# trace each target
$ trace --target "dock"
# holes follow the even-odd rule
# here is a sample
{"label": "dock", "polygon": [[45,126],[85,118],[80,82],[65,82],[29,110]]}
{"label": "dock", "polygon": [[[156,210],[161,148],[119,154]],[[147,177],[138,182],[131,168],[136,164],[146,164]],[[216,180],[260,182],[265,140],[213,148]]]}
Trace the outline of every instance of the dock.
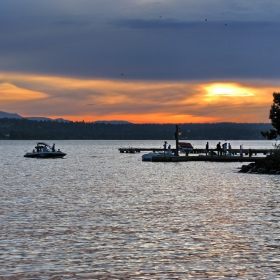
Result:
{"label": "dock", "polygon": [[163,149],[161,148],[136,148],[131,147],[127,148],[119,148],[120,153],[137,153],[149,151],[150,152],[163,151]]}
{"label": "dock", "polygon": [[157,156],[152,158],[153,163],[154,162],[185,162],[196,161],[223,162],[255,162],[259,160],[265,158],[263,157],[259,157],[253,156],[255,157],[243,156],[203,156],[198,155],[196,156]]}
{"label": "dock", "polygon": [[[120,153],[131,153],[150,152],[148,155],[147,153],[143,159],[143,155],[141,159],[145,161],[164,162],[173,162],[196,161],[204,161],[227,162],[248,162],[257,161],[264,158],[267,155],[272,153],[272,149],[244,149],[242,144],[239,149],[233,149],[229,144],[229,149],[227,148],[227,144],[221,146],[219,141],[216,149],[208,149],[208,141],[205,148],[193,148],[192,143],[184,142],[179,142],[179,137],[182,133],[178,125],[176,125],[175,133],[176,149],[171,149],[170,144],[167,150],[167,141],[164,142],[163,148],[143,148],[139,147],[119,148]],[[219,153],[217,150],[219,144],[220,146]],[[164,153],[152,154],[158,152],[162,152]],[[184,156],[180,155],[180,153],[184,153]],[[258,156],[259,153],[263,156]]]}
{"label": "dock", "polygon": [[[166,155],[153,157],[152,160],[154,162],[178,162],[201,161],[224,162],[255,162],[263,158],[267,155],[271,153],[272,149],[243,149],[242,151],[239,149],[231,149],[230,154],[227,150],[227,154],[218,156],[216,149],[209,149],[208,154],[205,153],[205,149],[196,148],[191,151],[181,151],[181,155],[177,156],[170,156]],[[128,148],[119,148],[120,153],[131,153],[152,152],[162,152],[165,150],[162,148],[138,148],[130,147]],[[175,151],[175,149],[172,149],[173,154]]]}
{"label": "dock", "polygon": [[[131,147],[127,148],[119,148],[119,152],[122,153],[131,153],[150,152],[162,152],[165,150],[162,148],[138,148]],[[242,152],[243,155],[248,156],[250,157],[254,155],[256,156],[259,154],[266,155],[271,153],[272,149],[243,149]],[[196,148],[191,151],[184,151],[183,153],[187,154],[185,155],[192,154],[205,154],[205,149],[201,148]],[[240,154],[240,149],[231,149],[231,154],[236,155]],[[208,154],[214,156],[217,151],[216,149],[209,149],[209,150]],[[175,151],[175,149],[172,149],[173,154]]]}

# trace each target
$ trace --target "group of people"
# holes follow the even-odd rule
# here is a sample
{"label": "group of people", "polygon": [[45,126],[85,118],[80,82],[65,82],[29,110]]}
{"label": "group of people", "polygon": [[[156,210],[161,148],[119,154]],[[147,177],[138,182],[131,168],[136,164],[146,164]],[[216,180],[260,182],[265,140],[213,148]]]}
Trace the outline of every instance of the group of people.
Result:
{"label": "group of people", "polygon": [[[232,149],[231,144],[226,142],[222,144],[220,143],[222,142],[218,142],[216,146],[215,152],[216,150],[218,156],[226,155],[228,151],[229,155],[232,155]],[[171,144],[170,146],[169,144],[167,149],[167,141],[165,141],[163,146],[164,148],[164,154],[172,154]],[[206,155],[208,155],[210,151],[209,148],[209,142],[206,143],[205,151]],[[243,156],[243,145],[244,144],[240,145],[240,156]],[[214,155],[212,154],[214,150],[211,150],[211,155]],[[54,146],[53,144],[53,148],[54,150]]]}
{"label": "group of people", "polygon": [[167,151],[166,153],[167,141],[165,141],[163,146],[164,148],[164,154],[167,153],[168,154],[172,154],[172,152],[171,145],[168,145]]}
{"label": "group of people", "polygon": [[[227,151],[231,154],[231,145],[230,143],[226,143],[226,142],[223,144],[220,143],[222,142],[218,142],[218,144],[216,146],[217,155],[220,156],[222,155],[226,155]],[[206,144],[206,148],[205,150],[207,156],[209,152],[209,142],[207,142]]]}

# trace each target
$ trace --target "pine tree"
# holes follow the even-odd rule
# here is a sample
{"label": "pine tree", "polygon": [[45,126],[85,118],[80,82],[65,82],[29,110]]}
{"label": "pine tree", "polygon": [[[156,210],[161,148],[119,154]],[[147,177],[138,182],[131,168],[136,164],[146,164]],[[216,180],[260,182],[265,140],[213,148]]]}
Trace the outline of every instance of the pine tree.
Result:
{"label": "pine tree", "polygon": [[263,136],[269,140],[276,139],[280,134],[280,93],[278,93],[274,92],[273,94],[274,100],[273,98],[273,103],[271,106],[269,117],[272,125],[275,129],[270,129],[270,130],[265,132],[261,132]]}

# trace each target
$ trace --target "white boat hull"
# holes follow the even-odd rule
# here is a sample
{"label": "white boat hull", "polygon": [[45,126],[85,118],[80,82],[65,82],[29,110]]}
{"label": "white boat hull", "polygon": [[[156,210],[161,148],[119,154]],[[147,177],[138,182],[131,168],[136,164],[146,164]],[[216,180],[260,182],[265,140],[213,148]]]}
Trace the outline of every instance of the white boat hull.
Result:
{"label": "white boat hull", "polygon": [[149,154],[144,154],[142,157],[142,161],[153,161],[153,158],[156,157],[162,157],[166,156],[170,157],[171,156],[175,156],[171,153],[165,153],[167,154],[161,153],[147,153]]}

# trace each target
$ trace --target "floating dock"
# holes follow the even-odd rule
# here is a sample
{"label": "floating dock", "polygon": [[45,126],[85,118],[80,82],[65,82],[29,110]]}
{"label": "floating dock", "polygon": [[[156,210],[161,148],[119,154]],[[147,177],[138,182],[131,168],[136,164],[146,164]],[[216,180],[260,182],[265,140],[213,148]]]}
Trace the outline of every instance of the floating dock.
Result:
{"label": "floating dock", "polygon": [[[239,149],[231,149],[230,154],[227,150],[227,154],[218,156],[216,149],[210,149],[207,156],[204,149],[198,149],[200,148],[189,151],[184,151],[180,153],[186,155],[172,156],[165,155],[161,156],[157,155],[158,156],[152,158],[152,162],[172,162],[201,161],[224,162],[254,162],[264,158],[267,155],[271,153],[272,149],[243,149],[242,151]],[[128,148],[119,148],[120,153],[130,153],[151,152],[162,152],[165,150],[161,148],[136,148],[130,147]],[[173,154],[176,149],[172,149]]]}
{"label": "floating dock", "polygon": [[[128,148],[119,148],[120,153],[131,153],[150,152],[158,152],[162,151],[163,153],[164,149],[162,148],[138,148],[130,147]],[[247,156],[251,156],[260,154],[265,155],[269,154],[273,150],[269,149],[242,149],[242,154]],[[180,153],[195,154],[205,154],[205,149],[199,149],[196,148],[191,151],[186,151]],[[234,155],[240,154],[240,149],[231,149],[230,152]],[[209,149],[208,155],[214,155],[218,151],[215,149]],[[175,151],[175,149],[172,149],[173,154]],[[229,152],[229,150],[226,151]]]}
{"label": "floating dock", "polygon": [[250,157],[246,156],[229,156],[231,155],[223,156],[210,156],[199,155],[195,156],[159,156],[153,157],[151,161],[156,162],[179,162],[200,161],[221,162],[255,162],[259,160],[265,158],[263,157],[258,157],[254,156]]}

